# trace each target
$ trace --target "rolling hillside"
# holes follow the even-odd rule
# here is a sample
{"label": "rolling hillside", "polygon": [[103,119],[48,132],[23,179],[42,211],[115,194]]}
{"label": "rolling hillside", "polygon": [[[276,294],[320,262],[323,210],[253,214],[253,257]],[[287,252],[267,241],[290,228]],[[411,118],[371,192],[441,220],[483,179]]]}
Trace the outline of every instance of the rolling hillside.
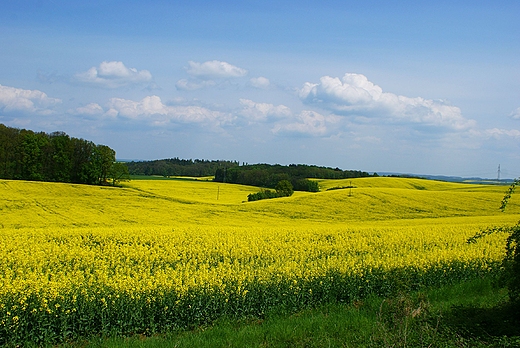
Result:
{"label": "rolling hillside", "polygon": [[[2,216],[1,226],[5,228],[46,228],[51,227],[138,225],[162,225],[189,224],[245,226],[257,224],[292,224],[298,221],[311,224],[344,223],[449,217],[462,217],[493,216],[497,219],[515,220],[520,211],[520,202],[513,198],[506,213],[500,212],[498,208],[506,187],[450,183],[418,179],[394,178],[364,178],[351,180],[320,180],[321,193],[296,192],[292,197],[246,203],[247,195],[252,192],[258,192],[258,188],[239,185],[216,183],[210,181],[168,180],[136,180],[126,183],[123,188],[101,187],[82,185],[2,180],[0,184],[0,209]],[[350,186],[355,188],[325,191],[327,188]]]}
{"label": "rolling hillside", "polygon": [[[483,228],[514,223],[519,219],[520,205],[513,199],[505,214],[497,210],[506,187],[457,184],[415,179],[389,178],[365,178],[339,181],[319,181],[323,191],[318,193],[297,192],[291,197],[245,203],[246,196],[259,188],[194,180],[137,180],[126,183],[123,188],[4,180],[0,181],[0,344],[54,343],[106,333],[121,335],[150,334],[211,323],[219,318],[263,317],[268,311],[280,309],[289,313],[327,303],[348,303],[371,295],[386,296],[397,292],[456,283],[495,274],[504,255],[505,235],[497,234],[481,239],[478,243],[468,244],[467,240]],[[350,185],[354,188],[325,190]]]}

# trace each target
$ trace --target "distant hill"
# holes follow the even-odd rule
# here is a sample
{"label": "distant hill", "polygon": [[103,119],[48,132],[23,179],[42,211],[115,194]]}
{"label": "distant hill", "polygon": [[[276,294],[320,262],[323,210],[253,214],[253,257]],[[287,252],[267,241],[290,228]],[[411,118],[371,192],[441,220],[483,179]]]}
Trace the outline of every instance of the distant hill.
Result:
{"label": "distant hill", "polygon": [[502,180],[474,177],[447,176],[441,175],[415,174],[407,174],[391,172],[380,172],[379,174],[382,176],[395,177],[416,178],[420,178],[450,182],[475,183],[489,184],[508,185],[510,184],[515,180],[511,179],[500,179]]}

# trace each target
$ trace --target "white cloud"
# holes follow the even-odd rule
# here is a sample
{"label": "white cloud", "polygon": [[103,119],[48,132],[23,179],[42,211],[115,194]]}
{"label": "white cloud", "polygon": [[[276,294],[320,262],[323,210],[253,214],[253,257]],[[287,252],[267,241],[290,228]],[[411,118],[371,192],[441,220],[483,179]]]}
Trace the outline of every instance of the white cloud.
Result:
{"label": "white cloud", "polygon": [[88,103],[90,104],[80,107],[76,108],[73,112],[75,114],[86,115],[93,116],[98,115],[102,115],[104,112],[103,108],[98,104],[96,103]]}
{"label": "white cloud", "polygon": [[520,138],[520,130],[514,129],[506,130],[508,129],[491,128],[493,129],[487,129],[481,132],[480,134],[485,137],[488,138],[500,138],[505,136],[508,137],[516,138]]}
{"label": "white cloud", "polygon": [[201,63],[190,61],[188,62],[189,66],[187,69],[187,73],[195,77],[205,80],[209,80],[217,78],[231,78],[242,77],[247,75],[248,71],[223,61],[214,60],[212,61],[208,61]]}
{"label": "white cloud", "polygon": [[512,119],[520,119],[520,107],[516,109],[509,115]]}
{"label": "white cloud", "polygon": [[283,134],[287,133],[292,134],[299,134],[315,136],[323,136],[329,133],[328,125],[338,122],[338,117],[333,115],[325,116],[313,111],[305,110],[295,117],[293,122],[283,124],[283,123],[278,124],[271,130],[276,134]]}
{"label": "white cloud", "polygon": [[88,71],[74,75],[74,80],[83,84],[105,88],[117,88],[127,86],[144,84],[152,81],[152,74],[147,70],[143,70],[139,71],[134,68],[127,68],[121,61],[114,61],[108,62],[104,61],[97,67],[91,67]]}
{"label": "white cloud", "polygon": [[448,104],[441,100],[430,100],[419,97],[413,98],[383,92],[381,88],[370,81],[362,74],[346,73],[342,79],[325,76],[320,79],[320,83],[305,83],[303,87],[299,92],[299,97],[306,103],[313,104],[340,114],[376,118],[383,118],[392,122],[409,122],[431,126],[451,128],[457,130],[462,130],[474,127],[476,123],[463,117],[459,108]]}
{"label": "white cloud", "polygon": [[0,85],[0,110],[7,112],[19,111],[39,114],[42,115],[47,115],[53,113],[52,108],[57,104],[62,103],[61,99],[53,98],[48,97],[45,93],[38,90],[28,90],[5,86]]}
{"label": "white cloud", "polygon": [[261,89],[265,89],[269,88],[270,84],[270,80],[264,77],[258,77],[256,78],[251,78],[250,81],[251,86]]}
{"label": "white cloud", "polygon": [[191,91],[204,88],[206,87],[210,87],[216,85],[215,81],[209,80],[196,80],[198,81],[193,80],[181,79],[176,83],[176,87],[178,90],[182,90]]}
{"label": "white cloud", "polygon": [[291,110],[287,106],[281,105],[276,106],[272,104],[264,103],[257,103],[251,100],[245,99],[240,99],[240,103],[244,106],[240,113],[244,116],[253,121],[265,121],[271,118],[283,118],[291,116]]}
{"label": "white cloud", "polygon": [[159,126],[174,123],[188,123],[209,124],[215,126],[222,125],[231,121],[231,115],[199,106],[169,106],[162,103],[161,99],[157,96],[147,96],[140,101],[136,101],[118,98],[110,98],[108,105],[109,109],[106,114],[113,116],[117,116],[133,120],[141,120],[155,126]]}

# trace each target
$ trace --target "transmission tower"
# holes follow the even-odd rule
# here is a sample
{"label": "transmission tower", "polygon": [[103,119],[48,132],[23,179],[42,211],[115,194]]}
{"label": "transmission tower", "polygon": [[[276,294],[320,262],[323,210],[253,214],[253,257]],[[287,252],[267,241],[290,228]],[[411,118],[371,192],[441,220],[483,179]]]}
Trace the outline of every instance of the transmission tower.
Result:
{"label": "transmission tower", "polygon": [[500,177],[501,171],[500,164],[498,165],[497,180],[500,181]]}

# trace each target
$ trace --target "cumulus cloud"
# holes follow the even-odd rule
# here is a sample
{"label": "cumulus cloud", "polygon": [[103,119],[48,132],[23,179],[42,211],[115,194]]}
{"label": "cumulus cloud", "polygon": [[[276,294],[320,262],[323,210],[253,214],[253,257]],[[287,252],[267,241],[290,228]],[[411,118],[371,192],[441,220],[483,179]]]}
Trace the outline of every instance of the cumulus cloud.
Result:
{"label": "cumulus cloud", "polygon": [[92,86],[112,89],[126,86],[146,84],[152,81],[152,74],[147,70],[138,70],[134,68],[127,68],[121,61],[104,61],[97,67],[93,67],[86,71],[75,75],[74,80],[80,83]]}
{"label": "cumulus cloud", "polygon": [[45,93],[38,90],[28,90],[5,86],[0,85],[0,109],[4,112],[25,112],[46,115],[53,113],[53,107],[62,102],[61,99],[53,98],[48,97]]}
{"label": "cumulus cloud", "polygon": [[509,116],[513,119],[520,119],[520,107],[518,108],[512,112],[511,113]]}
{"label": "cumulus cloud", "polygon": [[323,136],[329,134],[331,130],[330,126],[339,122],[341,118],[335,115],[323,115],[314,111],[305,110],[298,114],[294,114],[289,107],[282,105],[276,105],[268,103],[258,103],[248,99],[240,99],[242,108],[239,112],[240,116],[246,119],[251,123],[263,123],[272,122],[273,125],[271,130],[274,134],[281,135],[295,135],[318,136]]}
{"label": "cumulus cloud", "polygon": [[310,110],[303,110],[300,114],[295,116],[292,122],[276,124],[272,130],[276,134],[295,134],[315,136],[323,136],[329,134],[329,129],[328,125],[338,122],[338,117],[333,115],[326,116]]}
{"label": "cumulus cloud", "polygon": [[264,77],[258,77],[256,78],[251,78],[250,81],[251,86],[261,89],[265,89],[269,88],[270,84],[270,80]]}
{"label": "cumulus cloud", "polygon": [[225,113],[198,106],[172,106],[166,105],[161,101],[160,97],[154,95],[145,97],[140,101],[136,101],[118,98],[109,99],[107,115],[139,121],[144,121],[153,126],[159,126],[174,123],[188,123],[209,124],[217,126],[230,122],[231,116]]}
{"label": "cumulus cloud", "polygon": [[246,70],[230,64],[226,62],[215,60],[202,63],[191,61],[188,62],[189,66],[187,69],[187,73],[195,77],[206,80],[225,78],[231,78],[242,77],[247,75],[248,71]]}
{"label": "cumulus cloud", "polygon": [[264,103],[257,103],[251,100],[247,99],[240,99],[240,103],[242,104],[243,108],[240,113],[247,118],[253,121],[261,122],[267,120],[271,118],[275,118],[275,119],[288,117],[292,115],[290,108],[283,105],[276,106],[272,104]]}
{"label": "cumulus cloud", "polygon": [[79,107],[72,111],[72,113],[82,115],[94,116],[98,115],[102,115],[104,112],[103,108],[98,104],[96,103],[90,103],[84,106],[80,107]]}
{"label": "cumulus cloud", "polygon": [[463,117],[459,108],[448,104],[441,100],[431,100],[418,97],[414,98],[383,92],[382,88],[368,80],[364,75],[352,73],[346,73],[342,79],[328,76],[322,77],[319,83],[305,83],[303,88],[299,90],[299,96],[304,102],[322,107],[339,114],[386,119],[393,122],[409,122],[431,126],[444,127],[457,130],[473,128],[476,123]]}

